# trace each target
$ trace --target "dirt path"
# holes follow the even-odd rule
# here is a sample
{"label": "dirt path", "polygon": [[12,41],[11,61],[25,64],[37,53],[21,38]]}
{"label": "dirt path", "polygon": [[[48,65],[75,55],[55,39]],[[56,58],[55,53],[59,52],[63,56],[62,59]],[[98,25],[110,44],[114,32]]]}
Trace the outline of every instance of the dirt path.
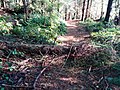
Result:
{"label": "dirt path", "polygon": [[[89,90],[85,87],[89,87],[89,83],[87,84],[87,79],[82,77],[86,77],[86,75],[82,74],[82,68],[68,68],[63,66],[66,64],[67,59],[63,58],[56,57],[58,58],[54,61],[53,62],[46,70],[41,76],[37,82],[36,86],[36,90]],[[86,42],[90,36],[88,32],[86,32],[84,28],[77,25],[79,21],[67,21],[67,26],[68,30],[66,35],[58,37],[58,41],[59,39],[62,43],[59,44],[62,45],[67,45],[67,46],[78,43],[84,41]],[[85,85],[86,83],[87,85]],[[52,63],[52,60],[51,61]]]}
{"label": "dirt path", "polygon": [[60,36],[59,36],[57,40],[61,42],[60,45],[69,45],[78,43],[84,41],[88,40],[88,39],[90,36],[88,32],[86,32],[84,27],[79,25],[77,24],[79,24],[79,20],[75,20],[73,21],[66,21],[67,25],[67,31],[66,35]]}

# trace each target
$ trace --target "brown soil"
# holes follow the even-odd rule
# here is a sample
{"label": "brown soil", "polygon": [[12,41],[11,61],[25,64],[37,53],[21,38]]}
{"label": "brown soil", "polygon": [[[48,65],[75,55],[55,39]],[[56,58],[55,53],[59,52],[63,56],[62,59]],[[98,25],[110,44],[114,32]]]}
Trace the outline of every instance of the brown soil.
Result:
{"label": "brown soil", "polygon": [[77,25],[79,24],[79,20],[75,20],[73,21],[66,21],[67,25],[67,30],[68,28],[66,35],[62,36],[59,36],[57,40],[62,42],[59,44],[62,45],[70,45],[78,43],[85,41],[88,41],[90,36],[91,35],[87,32],[85,30],[84,26]]}

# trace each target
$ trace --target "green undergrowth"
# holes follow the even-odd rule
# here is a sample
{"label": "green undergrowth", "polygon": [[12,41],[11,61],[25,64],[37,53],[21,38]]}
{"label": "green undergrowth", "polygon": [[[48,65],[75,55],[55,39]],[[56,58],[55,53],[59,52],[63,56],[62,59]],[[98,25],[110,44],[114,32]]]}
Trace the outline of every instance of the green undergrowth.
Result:
{"label": "green undergrowth", "polygon": [[[90,32],[91,36],[91,44],[96,47],[108,48],[107,49],[107,53],[105,49],[104,48],[104,53],[103,51],[101,55],[101,52],[97,52],[87,58],[81,61],[84,61],[84,64],[83,62],[79,62],[83,64],[82,65],[92,66],[96,65],[96,61],[98,63],[97,66],[97,67],[101,65],[104,66],[110,65],[110,66],[112,69],[111,73],[113,74],[113,75],[106,77],[106,80],[110,83],[108,84],[113,84],[119,86],[120,86],[120,79],[119,75],[120,69],[120,62],[119,64],[120,60],[120,28],[119,26],[115,26],[113,22],[112,21],[112,20],[109,22],[105,24],[101,21],[102,22],[96,22],[92,20],[88,20],[84,22],[79,23],[85,26],[86,30],[86,31]],[[90,62],[93,61],[92,63]]]}
{"label": "green undergrowth", "polygon": [[63,22],[58,19],[60,18],[53,18],[48,16],[34,15],[26,21],[22,19],[18,20],[15,21],[15,25],[13,25],[13,24],[9,22],[8,23],[6,19],[5,19],[6,17],[1,16],[0,19],[0,24],[1,22],[0,28],[1,26],[0,33],[2,35],[10,35],[17,36],[27,41],[31,41],[31,43],[47,44],[57,44],[56,38],[60,35],[62,35],[66,33],[66,26],[64,22],[63,24]]}
{"label": "green undergrowth", "polygon": [[94,51],[94,49],[91,49],[90,52],[87,48],[85,52],[84,49],[87,47],[83,47],[83,51],[82,54],[84,51],[84,55],[76,57],[77,56],[68,58],[67,62],[67,66],[74,67],[96,67],[109,66],[116,63],[117,62],[119,62],[120,56],[120,37],[119,39],[120,32],[120,28],[116,26],[111,22],[113,21],[106,23],[108,24],[104,24],[101,20],[101,22],[96,22],[92,20],[88,20],[84,22],[80,22],[80,24],[84,25],[86,29],[86,31],[90,32],[91,36],[91,43],[92,47],[90,48],[96,48],[95,50],[97,51]]}
{"label": "green undergrowth", "polygon": [[11,22],[7,22],[8,17],[4,17],[0,16],[0,35],[3,35],[10,34],[10,30],[14,29],[13,28],[13,26]]}
{"label": "green undergrowth", "polygon": [[112,65],[112,69],[111,67],[112,71],[111,73],[114,75],[109,76],[106,78],[110,84],[112,84],[116,85],[120,87],[120,75],[119,77],[120,71],[120,63],[115,63],[117,64]]}

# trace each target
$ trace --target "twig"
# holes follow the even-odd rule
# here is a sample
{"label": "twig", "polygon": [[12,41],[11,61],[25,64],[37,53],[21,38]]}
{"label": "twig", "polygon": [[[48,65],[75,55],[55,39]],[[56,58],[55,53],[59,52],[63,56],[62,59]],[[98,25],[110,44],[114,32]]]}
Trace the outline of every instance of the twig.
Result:
{"label": "twig", "polygon": [[105,78],[103,77],[101,77],[98,82],[99,83]]}
{"label": "twig", "polygon": [[91,65],[88,71],[90,73],[92,69],[92,67]]}
{"label": "twig", "polygon": [[19,88],[33,88],[33,86],[18,86],[12,85],[2,84],[2,86],[6,87]]}
{"label": "twig", "polygon": [[106,90],[108,90],[109,86],[109,85],[106,79],[105,78],[106,85],[107,85],[105,89]]}
{"label": "twig", "polygon": [[33,83],[34,90],[35,88],[36,84],[39,78],[42,74],[48,67],[45,67],[39,74],[35,80],[34,85]]}
{"label": "twig", "polygon": [[35,80],[34,84],[33,85],[34,89],[37,87],[35,87],[37,82],[40,77],[44,72],[53,62],[59,58],[62,58],[66,56],[60,56],[62,57],[55,58],[48,64],[49,65],[42,69],[42,70],[39,74]]}
{"label": "twig", "polygon": [[64,64],[63,65],[61,69],[62,70],[66,63],[71,53],[73,45],[71,45],[70,50],[68,54]]}

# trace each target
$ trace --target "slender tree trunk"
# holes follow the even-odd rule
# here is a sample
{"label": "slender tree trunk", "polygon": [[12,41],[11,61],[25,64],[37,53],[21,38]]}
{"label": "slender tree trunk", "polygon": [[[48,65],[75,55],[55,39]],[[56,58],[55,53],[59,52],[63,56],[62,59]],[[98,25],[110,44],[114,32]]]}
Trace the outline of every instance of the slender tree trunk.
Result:
{"label": "slender tree trunk", "polygon": [[4,3],[4,0],[1,0],[1,7],[5,8],[3,7],[5,7]]}
{"label": "slender tree trunk", "polygon": [[104,13],[103,10],[103,6],[104,2],[105,1],[101,0],[101,17],[99,18],[102,18]]}
{"label": "slender tree trunk", "polygon": [[119,23],[118,23],[120,26],[120,1],[118,0],[118,4],[119,12]]}
{"label": "slender tree trunk", "polygon": [[65,7],[65,20],[67,20],[67,7]]}
{"label": "slender tree trunk", "polygon": [[60,0],[58,0],[57,10],[59,14],[60,9],[59,11],[60,6],[59,3],[60,5]]}
{"label": "slender tree trunk", "polygon": [[79,19],[79,13],[77,8],[76,15],[76,19]]}
{"label": "slender tree trunk", "polygon": [[22,0],[24,8],[24,10],[25,20],[27,20],[28,16],[28,7],[27,9],[28,5],[27,5],[29,1],[30,0]]}
{"label": "slender tree trunk", "polygon": [[86,10],[85,21],[88,17],[89,7],[89,4],[90,0],[87,1],[87,6]]}
{"label": "slender tree trunk", "polygon": [[109,21],[110,15],[110,14],[112,7],[113,0],[109,0],[108,3],[106,15],[104,21],[107,22]]}
{"label": "slender tree trunk", "polygon": [[88,17],[92,16],[90,15],[91,13],[92,1],[92,0],[90,0],[89,10],[88,15]]}
{"label": "slender tree trunk", "polygon": [[81,21],[84,21],[84,17],[85,5],[86,0],[84,0],[83,3],[82,12],[82,16]]}

